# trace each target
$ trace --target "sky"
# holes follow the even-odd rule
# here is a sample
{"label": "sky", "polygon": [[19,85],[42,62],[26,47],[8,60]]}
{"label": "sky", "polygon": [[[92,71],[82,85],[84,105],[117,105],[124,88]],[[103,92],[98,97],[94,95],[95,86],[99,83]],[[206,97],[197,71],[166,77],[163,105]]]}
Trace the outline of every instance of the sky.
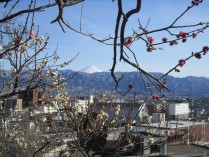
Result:
{"label": "sky", "polygon": [[[48,46],[48,51],[53,52],[58,44],[58,54],[60,57],[60,62],[72,59],[74,57],[79,53],[78,57],[69,65],[64,68],[66,69],[79,70],[90,65],[94,65],[103,71],[108,71],[112,68],[113,54],[113,46],[107,46],[89,38],[65,28],[66,32],[64,34],[58,24],[59,23],[50,24],[50,22],[56,18],[58,11],[56,7],[49,9],[44,12],[37,13],[35,17],[35,23],[40,26],[40,34],[46,34],[50,36],[50,40]],[[69,7],[64,9],[64,17],[70,25],[79,29],[80,25],[81,7],[82,9],[82,18],[81,27],[83,32],[87,32],[92,34],[100,39],[103,39],[108,36],[114,36],[115,21],[117,16],[117,1],[113,2],[110,0],[87,0],[83,3]],[[149,72],[160,72],[164,73],[166,72],[177,64],[179,59],[187,58],[192,52],[196,52],[201,50],[204,45],[209,45],[209,30],[207,30],[203,33],[199,34],[196,39],[190,39],[185,43],[180,43],[176,46],[170,46],[167,44],[159,46],[165,50],[158,50],[148,53],[143,42],[139,41],[134,42],[131,47],[135,53],[140,67]],[[125,34],[127,36],[132,35],[132,29],[137,30],[139,26],[138,19],[144,27],[149,20],[149,23],[146,29],[152,30],[167,26],[172,23],[174,19],[178,17],[191,3],[191,0],[142,0],[141,11],[129,20]],[[199,60],[194,58],[185,63],[185,67],[179,68],[182,72],[178,73],[172,72],[170,75],[177,77],[196,76],[200,76],[209,77],[209,53]],[[209,0],[204,0],[204,2],[187,13],[176,25],[180,25],[195,24],[201,22],[205,22],[209,21]],[[136,71],[135,69],[126,63],[117,61],[116,71]],[[123,3],[124,11],[126,12],[134,7],[136,2],[128,0],[123,0],[124,4]],[[169,37],[167,32],[160,32],[152,35],[156,42],[161,40],[163,36]],[[183,31],[187,31],[184,29],[179,29],[175,32]],[[41,3],[45,1],[37,2],[37,6]],[[22,9],[20,5],[18,9]]]}

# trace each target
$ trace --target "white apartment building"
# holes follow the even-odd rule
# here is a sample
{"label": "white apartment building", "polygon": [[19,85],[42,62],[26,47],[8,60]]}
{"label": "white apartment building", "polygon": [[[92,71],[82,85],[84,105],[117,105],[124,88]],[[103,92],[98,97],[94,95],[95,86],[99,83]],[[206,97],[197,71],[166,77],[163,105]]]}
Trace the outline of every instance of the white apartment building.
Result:
{"label": "white apartment building", "polygon": [[168,107],[168,114],[172,120],[183,119],[188,119],[188,116],[190,112],[189,105],[189,103],[187,102],[183,102],[179,103],[170,103]]}

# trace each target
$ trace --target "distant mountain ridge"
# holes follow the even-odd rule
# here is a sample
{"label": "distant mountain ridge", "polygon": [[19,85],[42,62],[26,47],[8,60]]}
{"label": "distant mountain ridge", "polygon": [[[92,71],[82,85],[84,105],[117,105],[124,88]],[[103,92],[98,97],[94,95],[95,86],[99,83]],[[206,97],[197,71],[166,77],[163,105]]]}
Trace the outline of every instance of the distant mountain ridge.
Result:
{"label": "distant mountain ridge", "polygon": [[[63,85],[72,93],[79,94],[96,93],[94,92],[100,93],[101,91],[105,91],[110,92],[115,87],[115,83],[112,77],[110,72],[99,72],[102,70],[94,70],[90,67],[90,71],[80,71],[76,72],[72,70],[68,69],[63,70],[59,70],[59,74],[66,78],[73,76],[69,81]],[[209,97],[209,78],[203,77],[188,76],[183,78],[179,78],[168,75],[166,78],[166,86],[172,91],[170,92],[163,91],[169,96],[189,96],[187,95],[202,97]],[[116,76],[120,76],[123,75],[123,79],[120,82],[118,89],[122,92],[127,92],[128,87],[130,80],[133,84],[134,89],[132,93],[136,92],[138,94],[142,94],[145,88],[142,80],[139,74],[135,72],[115,72]],[[32,74],[28,75],[29,71],[25,71],[21,77],[21,79],[26,80]],[[8,71],[8,76],[4,76],[3,79],[6,84],[10,77],[10,71]],[[159,77],[164,74],[156,72],[154,73],[150,73],[154,76]],[[20,84],[21,88],[23,84]],[[0,83],[0,88],[2,85]],[[152,86],[151,84],[147,86]],[[98,68],[93,68],[94,69]]]}
{"label": "distant mountain ridge", "polygon": [[[115,84],[110,72],[97,72],[89,73],[83,72],[79,72],[71,79],[70,79],[66,85],[76,92],[84,92],[82,93],[89,91],[91,92],[96,91],[109,91],[115,87]],[[204,77],[200,77],[190,76],[182,78],[178,78],[168,75],[166,78],[166,85],[172,92],[167,93],[168,95],[177,96],[185,96],[189,94],[193,96],[200,96],[209,97],[209,78]],[[128,87],[130,81],[132,81],[134,86],[134,90],[138,93],[141,94],[143,89],[144,89],[143,81],[140,77],[136,72],[117,72],[116,75],[120,76],[123,74],[124,76],[122,80],[118,87],[121,91],[126,91]],[[62,70],[61,69],[60,74],[66,77],[71,73],[74,71],[70,70]],[[161,73],[150,73],[155,76],[159,76],[164,75]]]}

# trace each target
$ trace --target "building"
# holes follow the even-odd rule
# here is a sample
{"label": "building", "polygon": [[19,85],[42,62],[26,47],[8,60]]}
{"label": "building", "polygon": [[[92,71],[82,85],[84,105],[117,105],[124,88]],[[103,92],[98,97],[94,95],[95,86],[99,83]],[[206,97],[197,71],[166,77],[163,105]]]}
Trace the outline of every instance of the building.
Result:
{"label": "building", "polygon": [[165,120],[165,113],[152,113],[152,123],[157,123],[166,121]]}
{"label": "building", "polygon": [[94,102],[93,97],[93,95],[90,95],[89,98],[81,97],[77,99],[77,98],[72,100],[71,102],[71,106],[75,109],[77,113],[83,113],[87,112],[88,106],[88,105],[93,103]]}
{"label": "building", "polygon": [[193,144],[204,145],[204,143],[208,144],[209,142],[209,135],[207,132],[208,129],[209,131],[209,123],[203,122],[184,121],[163,121],[165,122],[157,123],[151,123],[150,126],[147,126],[147,124],[142,124],[146,131],[148,128],[157,134],[164,135],[168,134],[168,143],[175,143],[177,142],[189,144]]}
{"label": "building", "polygon": [[34,94],[33,90],[26,90],[28,91],[24,91],[19,94],[18,99],[22,99],[23,101],[22,102],[22,106],[23,108],[33,105],[33,96],[34,98],[33,94]]}
{"label": "building", "polygon": [[9,99],[5,99],[3,104],[4,112],[8,112],[12,110],[13,109],[14,109],[15,104],[15,100],[11,98],[7,98]]}
{"label": "building", "polygon": [[172,102],[168,104],[168,115],[171,121],[172,120],[183,120],[188,119],[190,111],[189,107],[189,103],[187,102],[182,102],[174,103],[176,102],[172,103]]}
{"label": "building", "polygon": [[16,109],[15,107],[16,110],[21,111],[22,109],[23,100],[21,99],[16,99]]}
{"label": "building", "polygon": [[166,113],[167,111],[167,105],[163,102],[156,104],[148,104],[146,105],[148,110],[150,114],[155,113]]}
{"label": "building", "polygon": [[42,105],[41,105],[37,108],[37,112],[38,111],[41,113],[45,114],[49,114],[54,113],[59,111],[60,107],[60,105],[59,107],[56,101],[52,101],[53,105],[48,104]]}

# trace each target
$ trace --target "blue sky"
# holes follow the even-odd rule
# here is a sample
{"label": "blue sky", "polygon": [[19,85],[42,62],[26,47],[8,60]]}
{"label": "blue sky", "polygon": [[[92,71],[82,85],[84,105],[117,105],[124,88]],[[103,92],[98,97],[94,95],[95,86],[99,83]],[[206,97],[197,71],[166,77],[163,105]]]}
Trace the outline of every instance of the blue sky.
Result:
{"label": "blue sky", "polygon": [[[48,46],[49,50],[53,52],[57,44],[59,45],[58,49],[58,53],[62,61],[69,60],[79,53],[79,55],[75,61],[65,68],[70,69],[79,70],[89,65],[93,65],[104,71],[108,71],[112,67],[113,47],[104,45],[74,32],[66,28],[66,33],[63,33],[57,23],[51,24],[49,23],[57,16],[57,9],[55,7],[45,12],[37,13],[36,16],[35,23],[40,25],[41,34],[47,33],[50,37],[50,41]],[[136,54],[140,66],[150,72],[166,72],[177,64],[178,60],[189,56],[192,51],[200,51],[204,45],[209,45],[209,31],[205,31],[204,34],[199,34],[197,39],[188,39],[188,42],[179,44],[179,45],[172,47],[165,45],[162,46],[165,50],[158,50],[148,54],[143,42],[135,42],[132,47]],[[150,17],[150,21],[147,29],[150,30],[167,26],[172,23],[173,19],[183,12],[187,6],[191,4],[191,0],[143,0],[141,12],[130,19],[126,31],[126,35],[132,35],[132,28],[137,30],[138,26],[137,18],[139,19],[144,26]],[[117,5],[116,1],[112,3],[112,0],[86,0],[83,4],[82,31],[92,33],[97,37],[102,39],[110,35],[114,35],[115,20],[117,15]],[[194,59],[189,60],[183,68],[180,68],[181,72],[179,73],[172,72],[171,76],[182,77],[193,75],[194,76],[202,76],[209,77],[209,53],[201,58],[200,60]],[[195,24],[202,21],[204,22],[209,21],[209,1],[205,0],[200,6],[196,7],[187,13],[176,25],[185,24]],[[65,9],[64,16],[67,21],[73,26],[79,28],[80,14],[82,3]],[[130,65],[118,62],[116,71],[136,71]],[[124,10],[127,10],[135,6],[135,1],[124,0]],[[156,41],[160,41],[162,37],[169,35],[165,32],[153,35]]]}

